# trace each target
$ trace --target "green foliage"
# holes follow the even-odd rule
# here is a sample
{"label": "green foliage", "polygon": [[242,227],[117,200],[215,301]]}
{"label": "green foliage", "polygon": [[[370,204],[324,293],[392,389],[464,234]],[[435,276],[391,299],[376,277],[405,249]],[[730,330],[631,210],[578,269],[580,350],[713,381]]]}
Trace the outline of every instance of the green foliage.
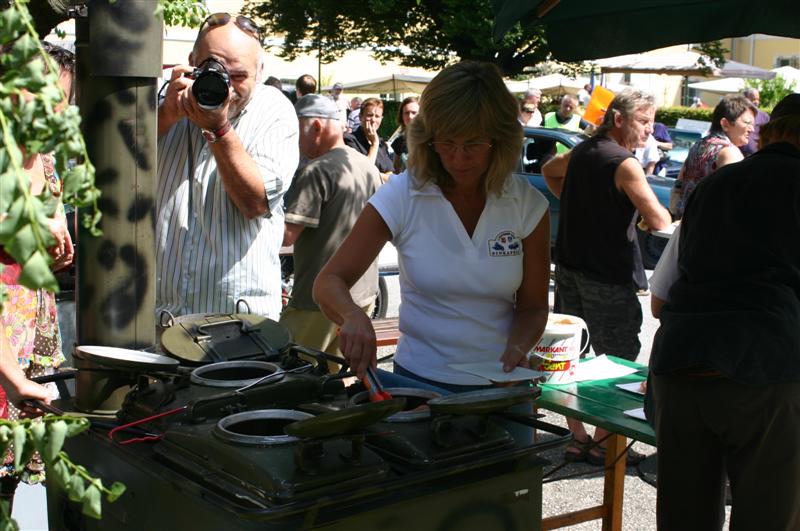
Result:
{"label": "green foliage", "polygon": [[[76,108],[56,110],[65,97],[58,85],[58,68],[41,47],[26,6],[27,0],[14,0],[11,5],[0,13],[0,44],[9,46],[10,50],[0,56],[0,132],[3,147],[0,152],[0,245],[24,268],[19,282],[32,289],[43,287],[56,291],[57,283],[49,267],[52,261],[47,250],[55,242],[48,228],[48,218],[53,217],[55,203],[47,186],[37,198],[31,193],[29,179],[24,170],[25,154],[50,153],[54,155],[56,168],[63,181],[64,201],[86,209],[84,225],[96,234],[99,215],[96,207],[99,192],[94,185],[94,168],[88,158],[80,127],[80,117]],[[76,159],[83,162],[73,164]]]}
{"label": "green foliage", "polygon": [[369,48],[379,60],[398,60],[404,65],[436,70],[460,59],[486,60],[497,64],[505,75],[519,74],[525,66],[545,60],[549,52],[541,28],[524,28],[518,23],[497,44],[493,40],[493,22],[491,0],[336,0],[246,0],[243,12],[262,22],[269,33],[284,35],[285,43],[280,55],[291,60],[301,54],[319,52],[323,62],[329,62],[356,48]]}
{"label": "green foliage", "polygon": [[0,500],[0,531],[19,531],[19,528],[17,524],[11,517],[11,512],[9,506],[9,502],[5,500]]}
{"label": "green foliage", "polygon": [[[88,429],[90,425],[88,419],[63,416],[46,415],[40,419],[24,419],[17,421],[0,420],[0,455],[5,455],[9,448],[13,449],[15,469],[20,472],[32,454],[36,451],[41,455],[48,472],[48,481],[55,481],[62,487],[72,501],[82,504],[82,513],[93,518],[100,519],[102,514],[102,495],[106,496],[107,501],[113,502],[125,492],[125,486],[116,481],[109,489],[103,486],[102,480],[92,477],[84,467],[74,464],[61,449],[66,438],[75,436]],[[15,524],[4,506],[0,511],[0,531],[7,529],[16,529]]]}
{"label": "green foliage", "polygon": [[693,47],[698,52],[702,54],[698,61],[707,73],[710,74],[713,68],[722,68],[726,63],[725,55],[730,51],[723,46],[721,41],[709,41],[711,42],[702,43]]}
{"label": "green foliage", "polygon": [[759,91],[761,108],[771,109],[780,101],[785,97],[795,92],[796,86],[796,81],[787,80],[779,74],[772,79],[746,79],[745,83],[747,87],[755,88]]}
{"label": "green foliage", "polygon": [[664,107],[656,109],[655,121],[663,123],[665,125],[672,127],[676,125],[678,119],[683,118],[710,122],[713,112],[713,108],[695,108],[678,106],[672,107]]}
{"label": "green foliage", "polygon": [[162,18],[166,26],[175,26],[198,27],[200,26],[209,13],[204,3],[191,0],[159,0],[155,15]]}
{"label": "green foliage", "polygon": [[398,101],[384,101],[384,110],[382,123],[378,131],[379,136],[384,139],[388,139],[392,135],[399,125],[397,118],[399,108],[402,102]]}

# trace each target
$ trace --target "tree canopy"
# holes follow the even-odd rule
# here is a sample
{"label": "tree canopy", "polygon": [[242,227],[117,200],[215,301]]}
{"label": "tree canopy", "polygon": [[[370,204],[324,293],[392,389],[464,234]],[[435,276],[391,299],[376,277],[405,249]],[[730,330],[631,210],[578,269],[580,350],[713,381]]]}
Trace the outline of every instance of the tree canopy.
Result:
{"label": "tree canopy", "polygon": [[243,11],[263,24],[268,34],[284,35],[286,41],[279,55],[290,60],[304,53],[318,51],[323,62],[330,62],[353,48],[370,48],[379,60],[398,60],[403,65],[435,70],[460,59],[492,61],[508,76],[521,73],[524,67],[545,60],[549,54],[541,29],[522,29],[518,24],[498,44],[493,41],[491,0],[336,0],[246,0]]}

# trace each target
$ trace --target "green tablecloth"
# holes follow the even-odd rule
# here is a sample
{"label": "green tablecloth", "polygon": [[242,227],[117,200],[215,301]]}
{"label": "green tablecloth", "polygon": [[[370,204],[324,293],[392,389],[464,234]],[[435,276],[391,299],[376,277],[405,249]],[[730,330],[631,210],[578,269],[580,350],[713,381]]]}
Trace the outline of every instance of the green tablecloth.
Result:
{"label": "green tablecloth", "polygon": [[616,384],[641,381],[646,380],[648,367],[610,356],[609,360],[638,369],[636,373],[620,378],[581,382],[569,384],[541,384],[542,392],[535,406],[565,415],[651,445],[655,445],[655,435],[651,427],[644,421],[625,415],[623,411],[643,407],[643,396],[616,388]]}

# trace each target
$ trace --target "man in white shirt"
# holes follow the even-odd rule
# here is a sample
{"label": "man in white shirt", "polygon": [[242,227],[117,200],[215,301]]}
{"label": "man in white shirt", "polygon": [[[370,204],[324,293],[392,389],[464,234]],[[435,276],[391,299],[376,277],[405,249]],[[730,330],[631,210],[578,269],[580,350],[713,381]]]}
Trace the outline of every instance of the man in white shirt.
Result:
{"label": "man in white shirt", "polygon": [[645,175],[653,175],[656,164],[660,161],[660,153],[658,149],[658,142],[651,133],[647,139],[646,144],[642,147],[637,147],[634,151],[635,156],[642,166]]}
{"label": "man in white shirt", "polygon": [[[187,65],[175,66],[164,99],[158,110],[158,143],[156,243],[156,312],[167,310],[175,316],[196,313],[227,313],[236,311],[238,300],[243,299],[251,311],[278,320],[281,308],[280,265],[278,256],[283,234],[282,196],[289,186],[298,161],[298,123],[291,104],[280,92],[261,84],[263,65],[260,32],[257,26],[247,17],[219,13],[210,16],[202,25]],[[184,76],[212,58],[227,71],[230,83],[227,98],[218,106],[200,105],[192,89],[194,81]]]}
{"label": "man in white shirt", "polygon": [[336,105],[339,111],[339,120],[344,130],[347,128],[347,120],[349,108],[350,107],[346,97],[343,94],[343,84],[338,82],[333,84],[330,94],[330,98]]}

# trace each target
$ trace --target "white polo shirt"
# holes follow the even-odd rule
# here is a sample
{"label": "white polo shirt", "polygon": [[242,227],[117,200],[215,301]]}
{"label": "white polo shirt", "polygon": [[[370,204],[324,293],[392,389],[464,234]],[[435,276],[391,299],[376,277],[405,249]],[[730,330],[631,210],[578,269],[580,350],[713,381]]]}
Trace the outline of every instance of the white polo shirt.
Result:
{"label": "white polo shirt", "polygon": [[523,176],[509,176],[501,196],[491,193],[471,239],[452,206],[446,199],[438,186],[430,182],[421,187],[406,172],[391,177],[369,201],[386,222],[393,236],[392,240],[398,252],[401,298],[399,325],[401,336],[394,359],[404,368],[424,378],[451,384],[468,385],[485,385],[486,380],[450,368],[448,364],[493,360],[498,360],[504,351],[513,316],[515,295],[522,281],[523,267],[522,240],[532,232],[548,209],[548,201]]}

